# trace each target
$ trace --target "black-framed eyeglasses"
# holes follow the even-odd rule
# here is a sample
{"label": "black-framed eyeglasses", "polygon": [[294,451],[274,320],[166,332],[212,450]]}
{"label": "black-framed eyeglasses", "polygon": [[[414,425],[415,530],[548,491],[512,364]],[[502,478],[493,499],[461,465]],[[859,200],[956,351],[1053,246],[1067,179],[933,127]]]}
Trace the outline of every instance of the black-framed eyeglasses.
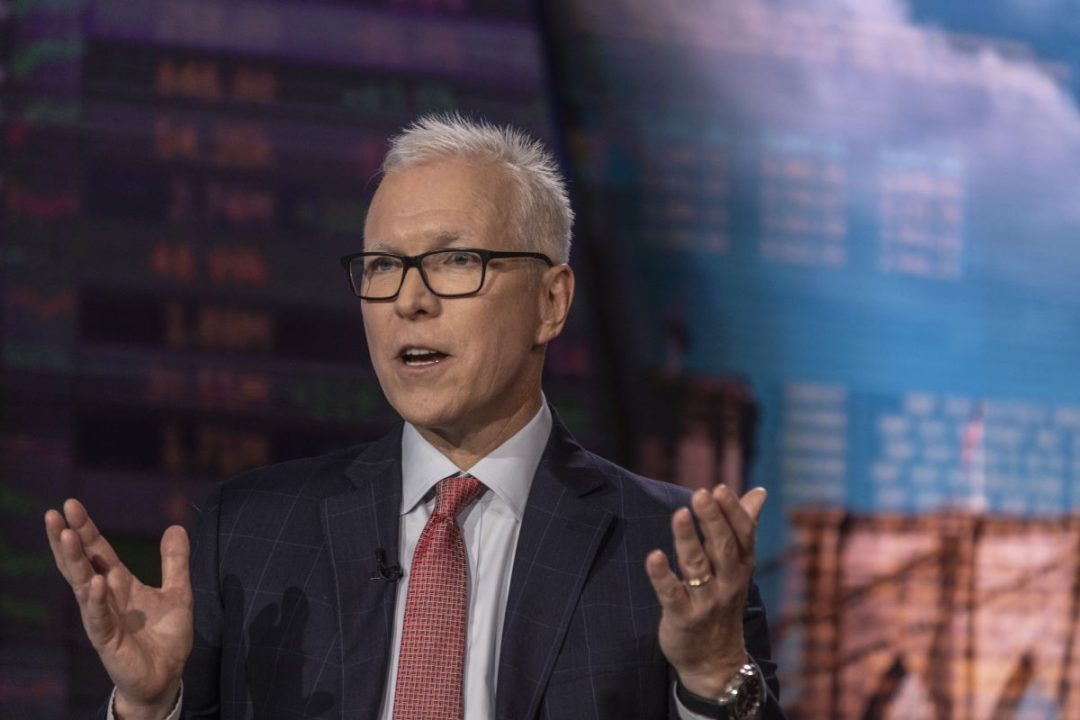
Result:
{"label": "black-framed eyeglasses", "polygon": [[340,260],[347,272],[351,288],[356,296],[366,300],[391,300],[398,296],[409,268],[416,267],[426,288],[440,298],[457,298],[476,294],[483,288],[489,261],[493,259],[514,258],[525,258],[541,260],[549,267],[554,267],[553,261],[544,254],[535,252],[495,251],[471,248],[453,248],[430,251],[412,257],[384,252],[363,252],[346,255]]}

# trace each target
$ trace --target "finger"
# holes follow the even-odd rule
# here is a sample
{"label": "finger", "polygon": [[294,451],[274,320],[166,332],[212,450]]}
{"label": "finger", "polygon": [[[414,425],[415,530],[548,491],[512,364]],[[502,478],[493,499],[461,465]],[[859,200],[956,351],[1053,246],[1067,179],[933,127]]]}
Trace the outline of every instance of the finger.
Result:
{"label": "finger", "polygon": [[69,528],[64,528],[60,534],[61,555],[67,570],[66,577],[77,595],[85,589],[85,585],[96,575],[95,571],[85,553],[78,535]]}
{"label": "finger", "polygon": [[690,599],[686,587],[672,571],[666,555],[660,550],[654,550],[646,556],[646,571],[658,599],[664,611],[679,614],[687,613],[690,609]]}
{"label": "finger", "polygon": [[717,486],[713,492],[713,498],[733,531],[740,548],[744,553],[752,554],[754,546],[757,520],[759,516],[767,494],[764,488],[755,488],[747,492],[740,501],[731,490],[725,486]]}
{"label": "finger", "polygon": [[714,568],[719,574],[723,574],[731,563],[738,562],[742,547],[731,524],[716,498],[716,492],[710,493],[704,490],[699,490],[692,496],[692,505],[694,513],[697,518],[704,542],[704,550]]}
{"label": "finger", "polygon": [[761,509],[764,505],[769,493],[763,488],[755,488],[745,493],[740,501],[735,498],[735,494],[729,490],[721,491],[717,488],[717,494],[723,494],[723,500],[719,501],[720,509],[727,518],[735,532],[743,551],[749,554],[754,554],[754,543],[757,532],[757,521],[761,514]]}
{"label": "finger", "polygon": [[77,533],[87,555],[95,567],[101,572],[105,572],[121,564],[115,552],[93,522],[85,508],[78,500],[72,498],[65,501],[63,509],[69,527]]}
{"label": "finger", "polygon": [[706,553],[699,539],[692,515],[687,508],[681,508],[672,515],[672,530],[679,567],[684,578],[696,578],[703,577],[713,572],[712,562]]}
{"label": "finger", "polygon": [[104,575],[94,575],[89,584],[89,590],[82,614],[88,637],[95,646],[99,646],[109,641],[116,631],[117,625],[117,619],[107,601],[107,584]]}
{"label": "finger", "polygon": [[176,589],[183,590],[190,589],[189,561],[190,555],[190,545],[187,533],[181,526],[174,525],[168,528],[163,535],[160,545],[162,561],[162,589]]}
{"label": "finger", "polygon": [[66,580],[71,583],[66,561],[61,542],[61,534],[67,525],[62,515],[55,510],[51,509],[46,512],[44,519],[47,537],[51,551],[58,569]]}
{"label": "finger", "polygon": [[755,523],[759,520],[763,507],[768,497],[768,493],[766,489],[762,487],[758,487],[750,490],[741,498],[740,503],[747,513]]}

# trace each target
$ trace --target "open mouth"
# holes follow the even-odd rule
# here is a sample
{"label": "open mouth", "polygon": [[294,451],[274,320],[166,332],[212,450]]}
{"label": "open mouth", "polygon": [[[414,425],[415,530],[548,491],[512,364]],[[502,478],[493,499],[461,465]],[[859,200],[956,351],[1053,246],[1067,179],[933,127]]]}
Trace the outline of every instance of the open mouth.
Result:
{"label": "open mouth", "polygon": [[425,348],[407,348],[402,352],[400,357],[407,367],[420,367],[433,365],[437,364],[448,356],[446,354],[433,350]]}

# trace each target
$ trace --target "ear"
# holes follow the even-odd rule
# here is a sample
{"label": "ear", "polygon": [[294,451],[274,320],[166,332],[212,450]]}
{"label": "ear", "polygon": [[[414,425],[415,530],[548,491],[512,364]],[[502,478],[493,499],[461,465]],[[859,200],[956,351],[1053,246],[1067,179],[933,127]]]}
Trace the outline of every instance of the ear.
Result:
{"label": "ear", "polygon": [[575,285],[574,273],[568,264],[560,264],[546,270],[540,279],[540,321],[535,339],[536,344],[543,345],[551,341],[560,334],[567,319],[574,295]]}

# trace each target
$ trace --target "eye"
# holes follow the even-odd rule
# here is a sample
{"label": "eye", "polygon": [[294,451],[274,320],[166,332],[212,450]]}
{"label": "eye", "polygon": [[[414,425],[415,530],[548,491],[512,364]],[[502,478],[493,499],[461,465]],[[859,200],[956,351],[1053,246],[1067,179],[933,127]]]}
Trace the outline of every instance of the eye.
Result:
{"label": "eye", "polygon": [[370,274],[375,274],[393,272],[399,268],[399,263],[395,258],[382,256],[378,256],[369,259],[366,270]]}
{"label": "eye", "polygon": [[476,253],[467,252],[445,252],[442,263],[445,265],[460,268],[466,268],[480,265],[481,259]]}

